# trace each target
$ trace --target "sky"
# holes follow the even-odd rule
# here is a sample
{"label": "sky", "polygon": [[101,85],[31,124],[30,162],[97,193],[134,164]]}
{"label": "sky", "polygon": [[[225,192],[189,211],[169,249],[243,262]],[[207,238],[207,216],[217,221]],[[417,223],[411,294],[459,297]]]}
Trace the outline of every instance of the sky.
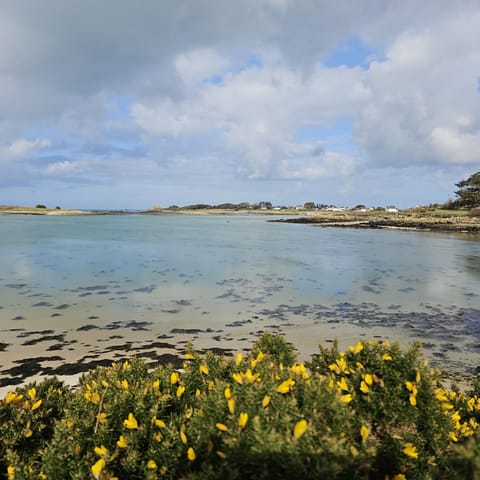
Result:
{"label": "sky", "polygon": [[0,0],[0,204],[60,206],[64,208],[142,209],[157,206],[271,201],[275,205],[296,205],[311,201],[324,204],[413,207],[453,199],[457,182],[480,170],[480,0],[81,0]]}

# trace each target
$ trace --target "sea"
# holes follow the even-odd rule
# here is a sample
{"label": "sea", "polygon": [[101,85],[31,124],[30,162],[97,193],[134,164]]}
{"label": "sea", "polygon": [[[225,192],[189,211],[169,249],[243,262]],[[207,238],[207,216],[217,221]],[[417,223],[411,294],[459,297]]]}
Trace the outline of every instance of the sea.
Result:
{"label": "sea", "polygon": [[6,367],[21,363],[29,355],[27,347],[36,347],[35,354],[47,361],[50,354],[61,361],[69,350],[74,357],[79,336],[98,355],[100,342],[117,338],[131,349],[139,338],[145,343],[160,339],[176,339],[175,334],[194,334],[216,339],[219,346],[234,349],[235,341],[254,338],[263,332],[282,333],[307,348],[344,337],[353,338],[400,340],[403,344],[419,340],[433,364],[442,368],[476,373],[480,365],[480,235],[393,230],[334,228],[272,222],[276,217],[257,215],[130,215],[46,216],[0,216],[0,375],[10,372]]}

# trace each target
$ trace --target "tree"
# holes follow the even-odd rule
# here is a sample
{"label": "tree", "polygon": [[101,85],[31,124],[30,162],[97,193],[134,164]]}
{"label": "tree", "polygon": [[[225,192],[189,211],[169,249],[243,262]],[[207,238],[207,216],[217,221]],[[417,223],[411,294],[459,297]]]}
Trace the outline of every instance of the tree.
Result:
{"label": "tree", "polygon": [[310,210],[315,208],[315,203],[313,202],[308,202],[304,203],[304,209],[308,209]]}
{"label": "tree", "polygon": [[480,207],[480,172],[476,172],[469,177],[465,180],[463,180],[455,185],[460,189],[455,192],[458,198],[455,199],[453,203],[455,207],[471,208]]}

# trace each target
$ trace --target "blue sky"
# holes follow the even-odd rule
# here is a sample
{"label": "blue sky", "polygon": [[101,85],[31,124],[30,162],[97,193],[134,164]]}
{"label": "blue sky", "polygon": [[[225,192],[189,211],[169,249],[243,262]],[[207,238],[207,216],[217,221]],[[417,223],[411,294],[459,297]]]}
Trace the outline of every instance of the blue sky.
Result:
{"label": "blue sky", "polygon": [[396,205],[404,207],[443,201],[454,196],[455,183],[480,169],[480,7],[477,2],[436,0],[394,2],[375,0],[344,1],[280,0],[207,0],[123,2],[86,0],[67,5],[61,0],[27,1],[1,3],[0,9],[0,204],[42,204],[75,208],[119,208],[142,209],[155,205],[270,201],[275,204],[294,205],[309,201],[351,206],[361,203],[374,206]]}

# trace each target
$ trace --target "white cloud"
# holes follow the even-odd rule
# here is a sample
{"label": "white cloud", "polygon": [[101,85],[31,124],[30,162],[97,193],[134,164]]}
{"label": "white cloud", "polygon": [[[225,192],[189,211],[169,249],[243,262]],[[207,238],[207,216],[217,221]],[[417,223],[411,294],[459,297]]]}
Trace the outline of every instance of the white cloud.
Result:
{"label": "white cloud", "polygon": [[43,149],[48,148],[51,144],[50,140],[43,138],[33,140],[29,140],[24,138],[20,138],[15,140],[9,145],[0,149],[0,154],[4,160],[13,160],[22,159],[26,157],[36,151]]}
{"label": "white cloud", "polygon": [[441,127],[437,127],[432,130],[431,139],[432,147],[440,160],[446,163],[480,163],[480,132],[474,134],[461,132],[452,128]]}
{"label": "white cloud", "polygon": [[[49,9],[38,2],[3,2],[0,9],[0,148],[3,183],[50,178],[119,178],[123,175],[145,181],[146,177],[164,184],[174,177],[191,185],[205,169],[223,180],[229,175],[251,191],[254,178],[276,182],[333,179],[343,182],[374,167],[376,176],[399,168],[408,171],[437,166],[449,181],[460,169],[471,170],[478,161],[480,122],[479,68],[480,62],[480,5],[468,0],[382,1],[247,0],[239,2],[225,0],[141,2],[137,4],[112,0],[74,2],[66,8],[63,0],[49,0]],[[372,50],[369,68],[327,68],[322,64],[335,47],[353,39]],[[353,125],[353,132],[343,131],[343,143],[334,139],[336,124]],[[37,153],[48,148],[53,158],[39,162]],[[298,133],[307,128],[319,134],[305,139]],[[117,98],[126,102],[112,113]],[[25,170],[20,171],[13,159],[21,159]],[[27,139],[34,133],[38,140]]]}
{"label": "white cloud", "polygon": [[476,85],[480,60],[480,30],[473,26],[480,24],[480,11],[472,12],[460,12],[419,31],[407,30],[399,36],[387,51],[385,61],[373,63],[367,73],[365,86],[371,90],[371,100],[357,115],[355,125],[356,139],[367,159],[377,165],[408,165],[469,163],[479,159],[477,155],[471,148],[477,148],[480,141],[480,96]]}
{"label": "white cloud", "polygon": [[85,161],[71,161],[65,160],[62,161],[51,163],[47,165],[46,172],[49,175],[68,175],[80,173],[84,172],[88,166]]}
{"label": "white cloud", "polygon": [[[153,105],[135,104],[132,111],[134,120],[145,130],[146,134],[161,139],[203,135],[214,139],[223,149],[223,156],[230,158],[235,165],[235,171],[246,178],[316,178],[321,175],[331,175],[335,162],[330,161],[328,170],[323,164],[324,160],[309,153],[316,145],[299,145],[295,138],[300,127],[315,125],[326,128],[338,120],[353,114],[369,97],[369,93],[362,83],[362,70],[343,67],[329,69],[318,66],[308,75],[293,71],[282,63],[270,64],[266,58],[263,66],[251,65],[239,71],[231,71],[225,75],[221,84],[187,84],[182,99],[165,98]],[[343,160],[338,162],[336,172],[341,175],[351,171]],[[328,151],[329,158],[343,159],[348,156]],[[349,165],[354,164],[354,158],[349,158]],[[207,70],[201,75],[209,75]]]}
{"label": "white cloud", "polygon": [[199,82],[206,80],[214,75],[223,74],[229,65],[228,59],[220,55],[213,48],[195,49],[189,52],[180,54],[175,57],[174,62],[176,70],[184,83],[189,86],[194,86]]}

